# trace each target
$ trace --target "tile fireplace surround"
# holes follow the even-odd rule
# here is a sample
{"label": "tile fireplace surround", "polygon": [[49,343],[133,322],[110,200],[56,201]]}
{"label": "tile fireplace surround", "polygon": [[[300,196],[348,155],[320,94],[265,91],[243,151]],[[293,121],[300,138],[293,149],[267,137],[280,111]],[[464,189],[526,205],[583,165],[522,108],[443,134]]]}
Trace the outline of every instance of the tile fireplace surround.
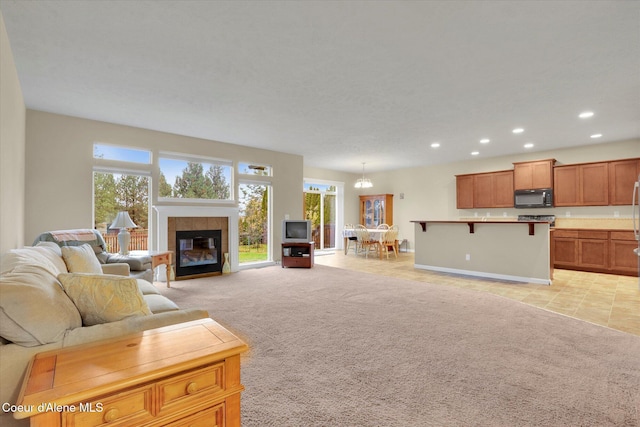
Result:
{"label": "tile fireplace surround", "polygon": [[[154,206],[153,210],[156,227],[157,245],[154,245],[154,249],[176,251],[175,242],[175,231],[184,231],[208,229],[222,229],[221,253],[229,252],[230,271],[234,272],[238,270],[238,260],[236,255],[238,251],[238,240],[239,236],[238,225],[239,214],[237,208],[217,207],[194,207],[172,206]],[[161,281],[166,280],[163,272],[159,272]]]}

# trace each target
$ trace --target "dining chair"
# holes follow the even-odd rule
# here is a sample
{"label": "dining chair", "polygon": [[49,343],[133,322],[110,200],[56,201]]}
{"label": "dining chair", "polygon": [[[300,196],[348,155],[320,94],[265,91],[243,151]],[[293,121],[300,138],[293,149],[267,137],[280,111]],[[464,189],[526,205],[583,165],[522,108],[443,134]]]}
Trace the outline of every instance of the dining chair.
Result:
{"label": "dining chair", "polygon": [[373,247],[377,252],[380,247],[380,242],[376,240],[372,240],[369,231],[365,227],[361,228],[356,228],[356,233],[359,247],[361,252],[364,251],[366,259],[368,257],[369,249]]}
{"label": "dining chair", "polygon": [[[358,247],[357,236],[348,236],[347,239],[347,248],[345,249],[345,253],[348,253],[349,248],[353,246],[354,250],[354,253],[357,254],[358,252]],[[354,225],[352,224],[345,224],[344,229],[347,230],[352,230],[354,229]]]}
{"label": "dining chair", "polygon": [[398,230],[397,226],[393,226],[395,227],[390,227],[388,231],[381,237],[380,244],[380,250],[382,250],[383,254],[386,253],[387,260],[389,257],[389,252],[392,250],[396,258],[398,257],[397,248],[397,244]]}
{"label": "dining chair", "polygon": [[359,242],[357,236],[358,230],[367,230],[366,226],[365,226],[362,224],[357,224],[354,226],[354,230],[356,234],[356,253],[361,253],[359,252],[363,249],[359,246]]}

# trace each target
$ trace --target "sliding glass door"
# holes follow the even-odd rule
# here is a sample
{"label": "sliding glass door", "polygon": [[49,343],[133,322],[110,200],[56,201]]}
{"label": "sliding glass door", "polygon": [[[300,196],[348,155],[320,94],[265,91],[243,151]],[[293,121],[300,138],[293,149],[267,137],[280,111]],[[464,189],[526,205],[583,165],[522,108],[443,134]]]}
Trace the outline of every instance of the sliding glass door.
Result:
{"label": "sliding glass door", "polygon": [[304,211],[305,219],[310,220],[312,224],[312,234],[316,249],[334,249],[336,246],[336,223],[337,201],[337,193],[335,185],[309,183],[305,182],[304,189]]}

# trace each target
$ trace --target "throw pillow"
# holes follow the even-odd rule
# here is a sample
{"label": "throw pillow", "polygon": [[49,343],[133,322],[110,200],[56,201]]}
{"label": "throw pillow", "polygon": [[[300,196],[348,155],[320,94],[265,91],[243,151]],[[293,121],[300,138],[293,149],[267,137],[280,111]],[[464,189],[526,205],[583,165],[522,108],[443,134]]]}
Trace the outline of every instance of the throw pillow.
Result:
{"label": "throw pillow", "polygon": [[66,293],[76,306],[82,318],[84,326],[88,326],[121,320],[128,317],[148,315],[152,314],[138,287],[136,279],[113,275],[99,275],[76,273],[67,273],[57,276],[62,284]]}
{"label": "throw pillow", "polygon": [[84,244],[79,246],[65,246],[61,248],[63,257],[68,270],[71,273],[84,273],[101,274],[102,270],[101,265],[94,252],[91,246],[87,244]]}
{"label": "throw pillow", "polygon": [[27,347],[31,347],[61,341],[64,337],[67,330],[76,328],[82,325],[81,317],[77,309],[65,293],[57,279],[45,269],[38,265],[18,265],[12,271],[3,273],[0,279],[0,336],[9,341]]}

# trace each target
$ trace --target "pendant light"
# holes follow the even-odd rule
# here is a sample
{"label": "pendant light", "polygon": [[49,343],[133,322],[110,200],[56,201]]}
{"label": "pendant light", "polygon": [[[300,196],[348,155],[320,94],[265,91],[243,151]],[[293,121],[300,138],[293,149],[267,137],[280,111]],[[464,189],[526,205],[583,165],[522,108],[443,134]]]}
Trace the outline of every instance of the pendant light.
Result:
{"label": "pendant light", "polygon": [[370,179],[366,179],[364,176],[364,168],[365,162],[362,162],[362,169],[363,167],[362,177],[357,180],[354,186],[356,188],[369,188],[373,187],[373,185]]}

